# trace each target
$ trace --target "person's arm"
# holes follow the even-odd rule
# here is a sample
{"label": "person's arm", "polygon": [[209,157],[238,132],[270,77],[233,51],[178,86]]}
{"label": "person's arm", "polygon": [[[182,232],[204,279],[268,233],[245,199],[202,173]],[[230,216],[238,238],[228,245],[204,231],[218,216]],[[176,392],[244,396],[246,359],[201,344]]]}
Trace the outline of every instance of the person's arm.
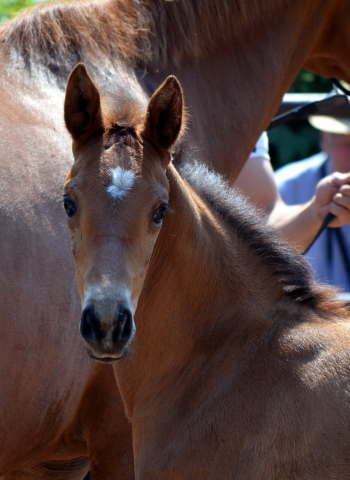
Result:
{"label": "person's arm", "polygon": [[274,177],[274,175],[270,160],[260,156],[256,156],[254,157],[249,157],[242,169],[238,177],[234,183],[234,187],[236,188],[253,203],[261,209],[267,214],[270,214],[278,200],[281,199]]}
{"label": "person's arm", "polygon": [[328,176],[321,180],[317,186],[314,197],[305,204],[288,206],[284,203],[279,192],[275,181],[272,167],[269,161],[261,156],[248,159],[234,185],[255,204],[266,212],[269,223],[275,227],[289,243],[293,244],[300,252],[311,244],[328,212],[332,212],[336,217],[329,225],[335,228],[350,222],[350,175],[337,173]]}

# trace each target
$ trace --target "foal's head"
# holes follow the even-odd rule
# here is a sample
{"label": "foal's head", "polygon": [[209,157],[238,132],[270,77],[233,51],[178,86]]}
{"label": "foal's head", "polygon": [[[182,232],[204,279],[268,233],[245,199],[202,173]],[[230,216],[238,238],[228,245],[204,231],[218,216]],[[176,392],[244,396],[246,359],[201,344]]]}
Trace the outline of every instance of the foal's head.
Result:
{"label": "foal's head", "polygon": [[169,77],[152,96],[144,118],[139,117],[125,123],[125,107],[123,121],[104,112],[101,103],[99,90],[89,76],[84,65],[80,64],[75,67],[68,80],[65,103],[65,122],[72,137],[75,162],[67,176],[64,188],[64,202],[76,268],[76,279],[83,307],[80,325],[80,330],[91,357],[104,362],[112,362],[126,355],[135,331],[133,318],[146,273],[147,267],[168,206],[168,184],[166,170],[171,158],[170,151],[180,132],[182,124],[183,100],[181,88],[175,77]]}

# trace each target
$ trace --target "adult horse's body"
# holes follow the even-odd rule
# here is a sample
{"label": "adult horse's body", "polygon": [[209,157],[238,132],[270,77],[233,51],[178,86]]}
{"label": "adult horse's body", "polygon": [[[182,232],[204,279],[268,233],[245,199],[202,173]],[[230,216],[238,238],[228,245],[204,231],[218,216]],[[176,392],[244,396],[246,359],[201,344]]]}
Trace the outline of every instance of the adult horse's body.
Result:
{"label": "adult horse's body", "polygon": [[[98,1],[41,5],[0,27],[1,88],[0,123],[1,152],[0,199],[0,229],[2,252],[0,259],[1,288],[0,293],[1,308],[0,369],[1,376],[0,421],[0,477],[21,468],[12,477],[39,478],[49,474],[69,478],[81,478],[90,453],[93,479],[107,478],[106,467],[120,452],[112,452],[118,443],[115,437],[122,425],[111,425],[111,418],[122,419],[120,415],[107,415],[94,399],[103,386],[95,384],[94,365],[79,348],[76,319],[80,314],[79,301],[75,292],[73,266],[65,263],[69,247],[62,228],[62,214],[59,203],[61,179],[70,162],[70,140],[64,129],[62,117],[63,92],[70,69],[81,59],[87,63],[104,92],[130,97],[130,91],[145,108],[149,95],[161,79],[172,72],[178,75],[184,87],[191,120],[188,135],[202,151],[202,158],[230,177],[238,172],[259,134],[276,110],[284,93],[303,64],[318,73],[349,79],[349,2],[344,0],[302,1],[188,1]],[[106,447],[89,423],[98,414],[109,421],[98,423],[112,449]],[[110,390],[111,400],[105,400],[111,409],[118,401],[117,393]],[[111,373],[105,368],[106,382]]]}
{"label": "adult horse's body", "polygon": [[[60,231],[62,227],[59,174],[69,165],[69,143],[61,124],[58,103],[63,99],[56,89],[26,78],[24,83],[21,73],[2,68],[1,87],[3,92],[0,113],[1,159],[0,189],[1,193],[0,224],[1,252],[0,287],[1,307],[0,365],[1,390],[0,449],[0,477],[8,479],[82,479],[89,468],[88,454],[91,460],[92,478],[133,478],[130,429],[124,416],[124,409],[110,367],[101,369],[87,358],[79,344],[79,337],[74,317],[81,308],[75,290],[72,264],[64,265],[62,260],[69,251],[68,245]],[[106,433],[113,436],[114,447],[104,440]],[[109,410],[112,416],[106,420],[105,415]],[[119,420],[112,412],[120,412]],[[44,137],[48,140],[46,146],[42,141]]]}
{"label": "adult horse's body", "polygon": [[[188,135],[202,151],[200,157],[230,178],[236,176],[253,147],[262,130],[266,128],[279,106],[283,96],[302,67],[324,76],[341,78],[350,82],[350,66],[348,61],[350,50],[350,5],[348,0],[294,0],[270,0],[263,2],[252,0],[221,0],[214,3],[210,0],[146,0],[142,2],[134,0],[111,0],[107,1],[63,3],[51,6],[42,6],[25,15],[2,33],[2,41],[10,45],[16,59],[22,55],[28,64],[37,63],[60,79],[64,85],[70,71],[77,62],[84,61],[95,78],[101,77],[100,87],[116,70],[120,86],[128,87],[124,80],[125,68],[138,75],[140,85],[146,93],[151,94],[159,83],[169,74],[175,74],[180,80],[186,96],[186,103],[192,119]],[[210,135],[215,124],[217,135]]]}
{"label": "adult horse's body", "polygon": [[132,426],[136,480],[223,479],[316,479],[341,480],[350,476],[350,323],[347,309],[331,301],[335,292],[314,283],[303,258],[280,240],[222,181],[203,167],[180,166],[180,175],[172,165],[169,153],[181,130],[183,109],[182,91],[175,77],[169,77],[151,98],[143,120],[131,104],[114,113],[102,111],[98,89],[87,74],[85,67],[78,64],[69,79],[65,104],[66,125],[72,135],[75,162],[66,179],[64,199],[76,267],[77,283],[83,305],[80,329],[91,357],[103,362],[113,362],[118,382]]}
{"label": "adult horse's body", "polygon": [[62,123],[62,104],[64,95],[55,84],[47,81],[37,72],[30,75],[18,59],[12,63],[2,51],[0,86],[2,94],[0,114],[1,162],[0,189],[0,235],[1,243],[0,270],[1,325],[0,348],[0,412],[0,477],[7,480],[36,479],[83,479],[90,466],[92,479],[134,479],[130,430],[111,367],[94,364],[86,355],[79,341],[79,334],[75,319],[80,310],[80,303],[75,289],[73,265],[66,264],[63,260],[69,252],[69,246],[62,231],[61,176],[69,164],[70,142]]}

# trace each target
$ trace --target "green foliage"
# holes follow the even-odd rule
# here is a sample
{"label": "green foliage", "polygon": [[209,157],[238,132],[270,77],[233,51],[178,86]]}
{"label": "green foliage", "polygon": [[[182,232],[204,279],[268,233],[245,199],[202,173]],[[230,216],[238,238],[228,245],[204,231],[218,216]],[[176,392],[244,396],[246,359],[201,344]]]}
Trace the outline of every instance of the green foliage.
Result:
{"label": "green foliage", "polygon": [[299,73],[292,85],[288,93],[327,93],[331,91],[332,87],[332,83],[330,79],[317,75],[306,70],[302,69]]}
{"label": "green foliage", "polygon": [[288,163],[306,158],[320,151],[319,146],[319,140],[320,132],[311,126],[306,119],[301,121],[293,121],[277,127],[268,132],[269,142],[269,149],[272,165],[275,170]]}
{"label": "green foliage", "polygon": [[22,9],[35,5],[40,2],[33,0],[0,0],[0,23],[1,23],[11,18]]}

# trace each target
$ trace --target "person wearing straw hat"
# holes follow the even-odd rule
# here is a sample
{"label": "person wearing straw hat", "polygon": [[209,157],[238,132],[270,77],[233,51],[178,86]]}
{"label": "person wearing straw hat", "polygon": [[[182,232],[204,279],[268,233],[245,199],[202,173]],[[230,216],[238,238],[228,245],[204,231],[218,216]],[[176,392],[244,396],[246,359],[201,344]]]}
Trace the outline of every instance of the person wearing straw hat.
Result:
{"label": "person wearing straw hat", "polygon": [[321,131],[320,140],[321,152],[307,159],[291,163],[281,168],[275,172],[276,183],[283,201],[288,205],[307,206],[313,205],[322,209],[328,204],[328,212],[332,212],[336,217],[330,225],[338,228],[327,228],[310,249],[306,257],[313,268],[316,277],[322,281],[338,286],[345,291],[350,292],[350,226],[347,220],[347,211],[350,193],[349,183],[350,161],[350,120],[346,118],[338,118],[327,116],[310,116],[309,120],[310,124]]}
{"label": "person wearing straw hat", "polygon": [[[265,131],[259,139],[254,152],[250,155],[238,177],[234,182],[233,186],[253,203],[282,236],[297,249],[301,252],[308,248],[313,241],[327,215],[331,213],[335,216],[328,227],[341,227],[350,223],[350,173],[349,154],[346,145],[348,138],[347,130],[336,131],[322,133],[321,144],[324,151],[312,158],[291,164],[282,168],[275,178],[268,151],[268,139]],[[327,246],[319,247],[324,244],[327,233],[323,233],[310,250],[308,257],[315,271],[318,278],[322,281],[338,285],[341,289],[350,291],[348,274],[344,272],[345,264],[338,268],[337,261],[339,254],[334,254],[334,265],[332,260],[327,261],[328,266],[320,273],[318,265],[322,261],[317,258],[327,258]],[[292,190],[304,192],[305,196],[300,196],[291,201],[292,205],[285,203],[278,188],[276,181],[280,184],[285,183],[291,186],[292,181],[298,182],[299,177],[306,178],[305,184],[299,189],[294,185]],[[336,141],[346,143],[337,149],[335,145]],[[348,120],[337,119],[344,127]],[[326,168],[325,172],[319,170],[323,163]]]}

